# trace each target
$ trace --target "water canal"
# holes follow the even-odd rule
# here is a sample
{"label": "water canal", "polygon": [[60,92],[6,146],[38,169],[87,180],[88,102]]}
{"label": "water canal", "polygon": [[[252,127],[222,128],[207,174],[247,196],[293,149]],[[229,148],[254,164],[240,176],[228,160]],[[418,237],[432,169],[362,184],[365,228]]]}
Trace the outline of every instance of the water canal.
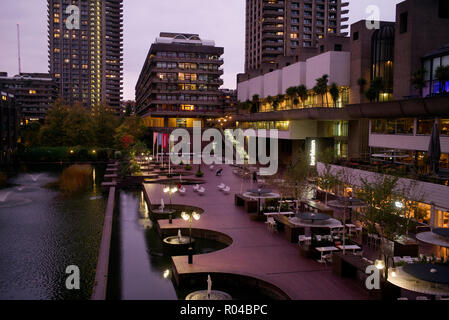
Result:
{"label": "water canal", "polygon": [[[8,181],[8,187],[0,190],[0,299],[54,300],[71,299],[90,299],[95,271],[105,209],[105,200],[102,196],[99,187],[105,169],[97,167],[93,172],[91,188],[81,194],[70,196],[63,196],[60,192],[46,188],[46,184],[55,182],[63,168],[41,168],[37,170],[19,173]],[[68,265],[77,265],[80,269],[81,290],[70,291],[65,288],[66,276],[65,271]]]}

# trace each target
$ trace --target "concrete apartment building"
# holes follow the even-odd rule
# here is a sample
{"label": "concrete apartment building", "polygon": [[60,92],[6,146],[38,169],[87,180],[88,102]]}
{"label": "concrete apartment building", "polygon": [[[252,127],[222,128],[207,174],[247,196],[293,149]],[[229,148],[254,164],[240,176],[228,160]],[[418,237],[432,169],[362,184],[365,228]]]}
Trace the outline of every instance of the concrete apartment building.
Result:
{"label": "concrete apartment building", "polygon": [[[435,68],[440,65],[449,64],[445,47],[441,47],[440,43],[449,43],[449,36],[445,33],[446,41],[440,32],[436,44],[427,40],[429,34],[433,33],[436,25],[441,30],[449,29],[449,19],[440,18],[443,1],[431,1],[414,20],[419,22],[426,21],[426,24],[419,24],[419,30],[408,20],[407,31],[400,29],[400,22],[380,22],[380,29],[367,29],[365,21],[360,21],[351,25],[351,37],[332,35],[319,40],[312,56],[310,52],[293,63],[280,61],[278,69],[263,74],[239,77],[238,86],[238,98],[239,102],[251,101],[256,94],[260,99],[260,113],[237,117],[242,127],[263,128],[271,127],[283,129],[281,144],[287,144],[287,150],[296,148],[288,145],[307,145],[307,141],[313,138],[327,139],[336,137],[334,131],[342,133],[347,137],[335,140],[336,155],[351,158],[367,158],[370,154],[370,147],[377,148],[380,143],[378,138],[374,145],[369,133],[370,124],[369,118],[349,115],[346,106],[353,104],[368,103],[366,92],[374,79],[382,78],[383,88],[373,100],[381,102],[397,101],[396,87],[403,85],[408,89],[400,94],[401,99],[415,97],[416,91],[411,84],[411,75],[425,65],[428,70],[428,90],[438,85],[434,75]],[[340,94],[335,109],[330,94],[324,100],[312,91],[317,79],[327,73],[330,86],[333,82],[338,86]],[[309,92],[309,97],[301,103],[296,104],[285,95],[288,88],[305,84]],[[414,58],[415,64],[406,63],[401,57],[414,51],[414,43],[421,43],[421,55]],[[419,5],[410,0],[398,4],[398,19],[406,13],[403,8],[412,8],[419,13]],[[386,139],[383,143],[385,148],[390,149],[394,147],[394,140]],[[438,114],[419,113],[421,118],[435,118]],[[272,99],[280,96],[284,99],[273,108]],[[382,118],[383,105],[376,104],[377,115]],[[397,72],[397,68],[410,75],[407,81]],[[344,127],[348,130],[327,130],[330,125]],[[366,84],[361,87],[358,81],[365,78]],[[421,143],[419,151],[426,151],[427,147]],[[400,38],[406,36],[410,40],[405,42]],[[347,136],[351,137],[348,142]]]}
{"label": "concrete apartment building", "polygon": [[3,167],[11,163],[17,150],[18,134],[18,109],[15,103],[14,95],[4,90],[0,90],[0,159],[0,167]]}
{"label": "concrete apartment building", "polygon": [[[375,166],[393,166],[389,171],[403,174],[400,183],[417,182],[416,194],[407,199],[417,202],[419,211],[425,216],[418,221],[434,227],[447,227],[449,223],[448,177],[449,163],[449,97],[442,90],[449,91],[449,83],[441,83],[436,77],[436,68],[449,65],[449,34],[441,30],[449,30],[448,1],[423,1],[407,0],[397,5],[397,17],[395,22],[380,21],[380,29],[366,29],[366,21],[359,21],[351,26],[351,36],[345,39],[333,38],[342,42],[337,51],[332,45],[320,44],[314,56],[303,56],[293,63],[280,61],[278,69],[250,77],[239,77],[238,98],[240,102],[251,100],[257,94],[261,99],[260,112],[235,116],[238,126],[245,128],[280,128],[279,146],[284,159],[299,148],[313,159],[322,149],[334,146],[335,156],[351,160],[332,167],[337,172],[342,170],[351,177],[350,186],[361,187],[360,177],[375,179]],[[329,75],[329,86],[333,81],[339,87],[340,95],[337,108],[331,106],[323,99],[316,100],[313,90],[314,81],[324,73]],[[438,124],[441,145],[440,172],[436,177],[432,174],[427,160],[431,133],[434,123]],[[309,91],[309,99],[297,104],[285,96],[287,87],[305,85]],[[427,70],[425,77],[426,84],[422,98],[412,82],[413,73],[423,68]],[[382,88],[368,99],[367,93],[375,79],[381,79]],[[271,98],[280,96],[283,102],[274,106]],[[323,166],[318,163],[318,170],[322,172]],[[341,144],[346,144],[345,150],[340,148]],[[330,132],[331,122],[335,129]],[[363,86],[360,80],[365,79]]]}
{"label": "concrete apartment building", "polygon": [[266,68],[272,69],[278,57],[298,55],[302,48],[315,48],[318,40],[329,34],[339,34],[349,26],[341,24],[349,19],[341,15],[349,12],[343,8],[348,6],[349,2],[343,3],[339,0],[246,0],[246,38],[245,73]]}
{"label": "concrete apartment building", "polygon": [[[49,48],[49,72],[56,79],[61,97],[69,104],[81,103],[86,107],[92,109],[103,103],[118,115],[121,111],[123,72],[123,0],[48,0],[48,26]],[[72,16],[79,12],[79,26],[73,24]]]}
{"label": "concrete apartment building", "polygon": [[221,47],[216,47],[214,41],[200,39],[199,34],[182,34],[162,32],[151,46],[136,86],[136,111],[138,115],[144,118],[148,126],[154,128],[163,128],[192,127],[194,121],[202,121],[204,125],[208,118],[216,118],[221,116],[224,111],[222,93],[219,89],[223,82],[221,78],[223,61],[222,56],[225,50]]}
{"label": "concrete apartment building", "polygon": [[41,122],[45,119],[47,112],[57,98],[58,94],[57,84],[49,74],[35,73],[22,73],[13,77],[8,77],[7,73],[0,73],[0,90],[4,90],[12,93],[15,97],[15,103],[17,106],[21,124],[27,124],[30,122],[39,121]]}

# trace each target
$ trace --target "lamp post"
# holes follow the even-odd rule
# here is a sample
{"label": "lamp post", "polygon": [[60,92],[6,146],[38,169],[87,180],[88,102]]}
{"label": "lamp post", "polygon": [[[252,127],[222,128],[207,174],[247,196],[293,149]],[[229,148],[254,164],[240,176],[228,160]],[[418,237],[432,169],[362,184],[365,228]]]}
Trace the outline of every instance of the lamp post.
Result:
{"label": "lamp post", "polygon": [[182,212],[181,216],[184,221],[188,221],[190,223],[189,230],[189,241],[190,245],[188,249],[188,262],[189,264],[193,264],[193,257],[192,238],[192,226],[193,220],[198,221],[200,218],[200,214],[199,214],[195,212],[190,213]]}
{"label": "lamp post", "polygon": [[[169,194],[170,202],[170,208],[172,207],[172,195],[179,191],[177,187],[170,187],[168,186],[163,189],[164,194],[165,193],[167,193]],[[169,217],[169,224],[172,224],[172,209],[170,209]]]}
{"label": "lamp post", "polygon": [[377,260],[375,261],[375,265],[378,270],[385,270],[384,272],[384,276],[385,280],[388,280],[388,274],[389,266],[389,262],[392,261],[392,276],[395,277],[396,275],[396,268],[395,263],[393,257],[385,255],[384,253],[382,260],[382,256]]}

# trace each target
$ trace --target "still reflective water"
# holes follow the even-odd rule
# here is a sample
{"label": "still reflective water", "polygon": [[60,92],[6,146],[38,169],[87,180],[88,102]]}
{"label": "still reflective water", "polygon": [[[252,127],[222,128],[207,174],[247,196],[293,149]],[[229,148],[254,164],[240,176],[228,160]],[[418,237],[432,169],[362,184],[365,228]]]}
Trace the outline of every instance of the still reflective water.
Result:
{"label": "still reflective water", "polygon": [[[104,171],[97,168],[93,176],[92,187],[83,194],[72,196],[62,196],[60,192],[48,189],[43,186],[58,179],[59,172],[22,173],[8,181],[9,187],[0,191],[0,299],[90,299],[95,271],[105,209],[106,205],[98,186]],[[73,291],[67,290],[65,284],[66,278],[65,269],[71,265],[79,266],[81,273],[81,290]]]}
{"label": "still reflective water", "polygon": [[[135,191],[131,192],[125,191],[120,191],[119,202],[119,227],[117,231],[120,235],[115,250],[115,255],[120,257],[118,262],[120,271],[116,272],[121,284],[115,288],[116,292],[110,293],[110,298],[128,300],[171,300],[184,299],[190,291],[186,291],[181,288],[176,288],[172,280],[172,268],[170,256],[164,254],[162,242],[155,227],[154,222],[150,218],[148,209],[142,192]],[[224,244],[214,241],[202,239],[196,239],[196,253],[206,253],[226,248]]]}

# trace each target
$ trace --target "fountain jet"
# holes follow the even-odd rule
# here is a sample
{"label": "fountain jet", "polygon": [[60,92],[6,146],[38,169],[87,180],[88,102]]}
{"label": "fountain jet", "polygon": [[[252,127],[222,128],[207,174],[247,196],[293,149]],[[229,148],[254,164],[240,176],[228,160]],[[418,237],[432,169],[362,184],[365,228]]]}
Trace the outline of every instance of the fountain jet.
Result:
{"label": "fountain jet", "polygon": [[3,192],[5,193],[0,193],[0,202],[2,203],[6,202],[6,201],[8,197],[11,193],[12,192]]}

